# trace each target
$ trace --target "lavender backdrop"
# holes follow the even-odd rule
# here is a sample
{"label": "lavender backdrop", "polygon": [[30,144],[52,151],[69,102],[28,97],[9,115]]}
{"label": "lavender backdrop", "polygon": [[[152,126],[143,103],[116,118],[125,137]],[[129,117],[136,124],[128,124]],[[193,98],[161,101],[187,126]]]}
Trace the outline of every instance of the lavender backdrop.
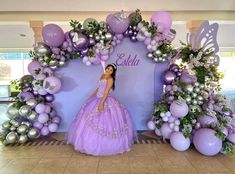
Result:
{"label": "lavender backdrop", "polygon": [[[128,39],[126,38],[115,49],[107,63],[116,63],[118,67],[116,85],[116,89],[112,94],[127,107],[137,130],[146,130],[146,123],[151,117],[153,110],[153,104],[159,97],[162,90],[162,85],[161,80],[162,72],[166,69],[167,63],[161,64],[156,64],[147,58],[146,55],[147,50],[145,45],[141,42],[133,43]],[[59,131],[63,132],[67,131],[73,120],[76,116],[81,106],[96,88],[97,88],[98,80],[103,70],[101,65],[86,66],[79,59],[69,62],[67,65],[56,72],[58,77],[62,80],[63,86],[60,92],[56,95],[55,108],[57,109],[58,113],[63,119],[63,121]]]}

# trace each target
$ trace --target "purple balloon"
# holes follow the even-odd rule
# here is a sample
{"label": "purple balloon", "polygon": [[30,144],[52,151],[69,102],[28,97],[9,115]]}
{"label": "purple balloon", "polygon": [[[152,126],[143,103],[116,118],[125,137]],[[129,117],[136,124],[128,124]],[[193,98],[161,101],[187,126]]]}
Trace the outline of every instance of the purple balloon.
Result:
{"label": "purple balloon", "polygon": [[176,74],[174,72],[170,71],[166,71],[163,78],[165,83],[165,84],[169,85],[170,84],[175,80],[176,76]]}
{"label": "purple balloon", "polygon": [[197,81],[197,77],[193,75],[191,75],[187,73],[182,73],[180,80],[182,82],[188,84],[192,84],[196,82]]}
{"label": "purple balloon", "polygon": [[173,116],[179,118],[181,118],[187,115],[189,111],[189,107],[188,106],[185,102],[173,101],[170,106],[170,111]]}
{"label": "purple balloon", "polygon": [[35,70],[42,70],[43,68],[38,61],[31,61],[33,62],[29,63],[28,67],[28,71],[31,75],[35,76],[36,75]]}
{"label": "purple balloon", "polygon": [[24,101],[26,101],[30,99],[34,99],[35,98],[33,93],[29,92],[22,92],[20,93],[16,96]]}
{"label": "purple balloon", "polygon": [[196,149],[201,153],[208,156],[212,156],[218,154],[222,148],[222,140],[215,136],[216,132],[214,130],[207,128],[200,128],[202,129],[198,129],[194,135],[193,139],[193,143]]}
{"label": "purple balloon", "polygon": [[40,103],[36,105],[35,110],[36,112],[40,114],[45,112],[45,108],[46,109],[44,104]]}
{"label": "purple balloon", "polygon": [[38,94],[42,95],[46,95],[47,93],[47,91],[42,87],[41,86],[38,90]]}
{"label": "purple balloon", "polygon": [[59,91],[61,87],[61,83],[60,79],[56,78],[58,77],[50,76],[52,77],[47,77],[43,82],[43,87],[48,93],[53,94]]}
{"label": "purple balloon", "polygon": [[53,70],[51,68],[47,67],[43,69],[43,72],[47,74],[49,76],[53,76]]}
{"label": "purple balloon", "polygon": [[208,115],[204,116],[201,116],[197,117],[198,122],[200,123],[201,127],[207,127],[212,124],[217,122],[218,121],[216,117],[206,116]]}
{"label": "purple balloon", "polygon": [[52,118],[52,122],[55,123],[60,124],[61,120],[61,117],[57,116]]}
{"label": "purple balloon", "polygon": [[53,102],[54,100],[54,95],[50,94],[46,94],[48,95],[45,95],[45,100],[48,102]]}
{"label": "purple balloon", "polygon": [[235,143],[235,133],[231,132],[233,133],[229,133],[229,136],[228,134],[227,139],[233,143]]}
{"label": "purple balloon", "polygon": [[94,46],[96,43],[94,39],[93,38],[89,38],[89,46]]}
{"label": "purple balloon", "polygon": [[56,112],[57,111],[53,110],[49,113],[50,117],[55,117],[56,116]]}
{"label": "purple balloon", "polygon": [[49,46],[54,47],[58,47],[62,44],[65,39],[65,35],[63,31],[58,25],[54,24],[47,24],[47,25],[43,27],[42,32],[42,36],[45,43]]}
{"label": "purple balloon", "polygon": [[164,123],[160,129],[161,133],[163,137],[163,138],[170,139],[171,134],[173,131],[169,126],[169,124],[168,123]]}
{"label": "purple balloon", "polygon": [[51,110],[51,107],[49,105],[45,105],[45,113],[49,114]]}
{"label": "purple balloon", "polygon": [[185,138],[182,132],[173,132],[170,137],[170,141],[171,145],[175,150],[179,151],[183,151],[187,150],[190,146],[190,140],[189,138]]}
{"label": "purple balloon", "polygon": [[152,15],[151,19],[151,23],[154,24],[162,23],[164,27],[165,32],[166,31],[169,31],[171,27],[172,23],[172,21],[171,17],[169,13],[165,11],[158,11],[160,12],[156,12]]}
{"label": "purple balloon", "polygon": [[106,18],[106,22],[110,28],[112,32],[114,32],[116,34],[120,34],[124,33],[127,29],[129,25],[130,21],[128,17],[124,17],[122,12],[118,12],[110,15]]}
{"label": "purple balloon", "polygon": [[163,32],[165,28],[163,23],[159,22],[157,24],[157,31],[161,33],[163,33]]}
{"label": "purple balloon", "polygon": [[42,114],[39,114],[38,118],[38,122],[42,123],[42,124],[47,122],[49,118],[48,114],[44,113],[40,113]]}
{"label": "purple balloon", "polygon": [[33,123],[33,127],[39,129],[40,130],[43,126],[43,124],[37,121]]}
{"label": "purple balloon", "polygon": [[89,41],[86,35],[85,35],[80,32],[71,31],[70,34],[69,34],[74,48],[75,50],[80,51],[87,49],[88,45],[89,45]]}
{"label": "purple balloon", "polygon": [[49,130],[47,126],[44,126],[41,130],[41,135],[45,136],[49,134]]}
{"label": "purple balloon", "polygon": [[48,128],[50,132],[56,132],[56,131],[58,128],[58,124],[54,123],[50,123],[52,124],[49,124]]}

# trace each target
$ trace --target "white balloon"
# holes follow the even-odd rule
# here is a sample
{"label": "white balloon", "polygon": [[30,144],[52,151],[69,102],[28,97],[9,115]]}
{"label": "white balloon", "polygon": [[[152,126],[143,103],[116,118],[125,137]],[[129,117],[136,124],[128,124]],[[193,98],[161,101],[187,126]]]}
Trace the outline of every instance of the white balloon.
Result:
{"label": "white balloon", "polygon": [[149,121],[147,124],[148,129],[153,130],[157,127],[156,126],[154,122],[153,121]]}
{"label": "white balloon", "polygon": [[161,117],[165,117],[166,116],[165,113],[161,112],[160,115]]}
{"label": "white balloon", "polygon": [[175,123],[170,123],[169,126],[172,130],[173,129],[175,125],[173,124]]}
{"label": "white balloon", "polygon": [[180,121],[178,119],[174,121],[175,125],[180,125]]}
{"label": "white balloon", "polygon": [[161,132],[157,127],[155,130],[155,134],[158,136],[162,136]]}
{"label": "white balloon", "polygon": [[162,120],[166,122],[168,121],[168,117],[163,117]]}
{"label": "white balloon", "polygon": [[164,114],[168,117],[172,116],[171,115],[171,113],[169,111]]}
{"label": "white balloon", "polygon": [[177,132],[179,131],[179,126],[175,125],[177,126],[174,126],[174,131]]}

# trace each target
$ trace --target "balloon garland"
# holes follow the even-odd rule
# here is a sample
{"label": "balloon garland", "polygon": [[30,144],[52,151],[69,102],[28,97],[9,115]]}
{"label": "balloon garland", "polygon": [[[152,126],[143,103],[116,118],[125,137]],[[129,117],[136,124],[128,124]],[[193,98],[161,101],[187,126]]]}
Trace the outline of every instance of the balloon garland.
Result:
{"label": "balloon garland", "polygon": [[[169,65],[168,69],[163,76],[163,80],[165,84],[164,91],[159,101],[154,106],[155,110],[152,117],[152,120],[148,122],[148,128],[155,131],[156,135],[163,137],[165,139],[169,139],[173,148],[179,151],[184,151],[188,149],[192,143],[199,152],[210,157],[219,153],[228,154],[233,153],[235,140],[235,114],[227,107],[225,97],[219,94],[220,89],[219,80],[224,76],[218,71],[219,59],[217,55],[218,47],[216,40],[216,36],[218,28],[217,24],[210,25],[207,20],[201,27],[195,35],[195,40],[194,47],[185,44],[179,49],[178,49],[175,57]],[[204,47],[197,47],[201,45]]]}
{"label": "balloon garland", "polygon": [[[57,24],[49,24],[43,27],[42,32],[43,42],[36,43],[30,54],[32,61],[28,66],[29,75],[25,75],[17,82],[20,92],[13,103],[8,106],[7,113],[8,119],[0,126],[0,139],[4,145],[18,143],[22,143],[39,138],[41,136],[45,136],[52,132],[56,132],[61,122],[61,117],[57,115],[56,110],[53,108],[54,94],[58,92],[62,86],[60,79],[54,76],[54,71],[59,68],[64,66],[69,60],[81,58],[83,63],[88,66],[103,63],[109,59],[109,57],[116,45],[120,44],[123,37],[129,37],[132,42],[140,41],[144,42],[148,50],[147,57],[151,59],[155,62],[163,62],[170,58],[173,54],[171,43],[177,33],[171,27],[171,16],[166,12],[157,12],[151,19],[151,24],[143,20],[139,10],[127,15],[123,11],[111,14],[107,17],[106,22],[99,22],[92,18],[87,18],[82,24],[78,21],[71,20],[70,24],[73,29],[65,33]],[[156,14],[165,16],[167,20],[163,21]]]}

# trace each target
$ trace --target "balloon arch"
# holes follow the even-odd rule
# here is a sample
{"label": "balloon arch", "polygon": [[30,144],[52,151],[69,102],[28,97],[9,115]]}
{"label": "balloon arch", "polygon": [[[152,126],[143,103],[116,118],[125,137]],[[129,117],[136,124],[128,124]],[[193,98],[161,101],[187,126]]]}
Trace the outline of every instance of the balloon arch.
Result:
{"label": "balloon arch", "polygon": [[34,49],[30,54],[33,60],[28,67],[29,75],[25,75],[18,81],[21,92],[16,98],[16,101],[8,106],[7,115],[9,119],[1,125],[0,138],[5,145],[17,143],[22,143],[39,138],[41,136],[45,136],[52,132],[56,132],[59,126],[61,119],[53,108],[54,94],[60,90],[61,82],[59,78],[55,77],[53,72],[58,68],[64,66],[70,59],[81,58],[83,63],[88,66],[92,65],[101,64],[103,67],[116,45],[120,44],[123,37],[128,37],[132,42],[143,41],[149,51],[145,54],[156,63],[169,62],[168,68],[163,75],[164,90],[159,101],[154,104],[154,112],[152,118],[147,124],[148,128],[155,131],[156,135],[161,136],[165,139],[169,139],[173,148],[179,151],[186,151],[192,143],[199,152],[205,155],[211,156],[220,152],[226,154],[233,152],[233,146],[235,142],[235,116],[226,105],[225,97],[217,93],[220,89],[219,82],[222,76],[217,69],[219,63],[218,50],[218,46],[216,40],[218,25],[214,24],[210,25],[208,21],[205,22],[194,36],[195,41],[193,47],[189,43],[191,43],[192,35],[188,37],[188,44],[182,44],[182,48],[174,49],[171,43],[174,39],[176,34],[175,30],[171,29],[172,21],[170,15],[165,11],[156,12],[152,15],[150,23],[143,20],[139,10],[136,11],[127,16],[122,12],[111,14],[106,18],[106,22],[98,22],[92,18],[87,19],[82,23],[71,20],[70,24],[73,29],[65,33],[58,25],[50,24],[44,26],[42,31],[43,41],[34,45]]}

